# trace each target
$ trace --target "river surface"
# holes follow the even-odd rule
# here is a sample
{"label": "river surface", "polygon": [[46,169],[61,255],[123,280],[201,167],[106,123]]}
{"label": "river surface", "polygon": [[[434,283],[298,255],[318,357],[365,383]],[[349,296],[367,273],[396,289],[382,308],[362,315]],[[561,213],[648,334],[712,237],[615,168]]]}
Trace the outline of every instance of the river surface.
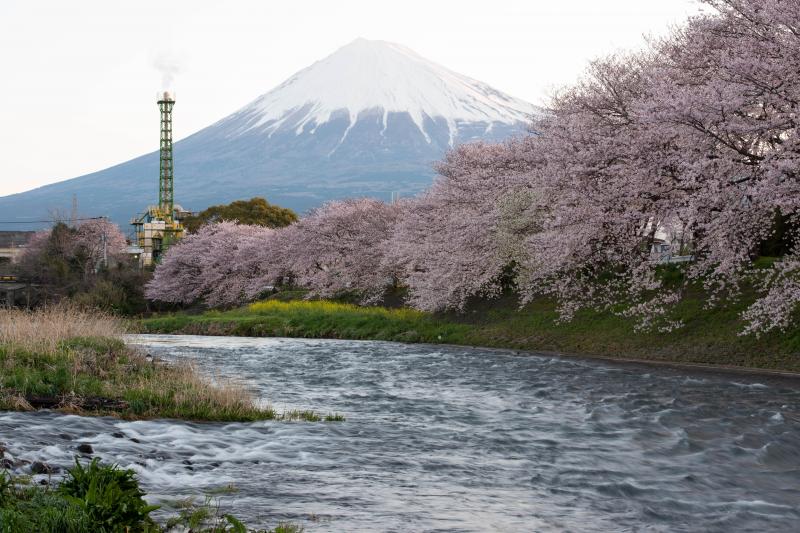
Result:
{"label": "river surface", "polygon": [[0,437],[14,457],[69,466],[78,443],[90,443],[98,457],[136,470],[152,502],[166,503],[233,484],[239,492],[221,496],[221,505],[254,526],[268,527],[284,519],[303,525],[308,532],[393,531],[798,531],[800,516],[800,379],[704,372],[520,354],[508,351],[377,342],[140,335],[130,339],[159,358],[191,358],[212,375],[240,379],[278,410],[301,408],[343,414],[348,420],[336,423],[280,422],[205,424],[160,420],[129,422],[108,418],[87,418],[49,413],[0,413]]}

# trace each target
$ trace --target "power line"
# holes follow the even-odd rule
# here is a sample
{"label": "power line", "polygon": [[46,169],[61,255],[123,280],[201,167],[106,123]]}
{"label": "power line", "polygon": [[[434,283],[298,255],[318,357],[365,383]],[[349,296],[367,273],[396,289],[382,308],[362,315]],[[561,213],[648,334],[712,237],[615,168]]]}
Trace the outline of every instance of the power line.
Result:
{"label": "power line", "polygon": [[[0,221],[0,224],[24,224],[47,223],[56,223],[61,221],[57,221],[50,219],[52,220],[41,220],[19,221]],[[78,221],[83,221],[105,219],[109,217],[103,216],[97,216],[99,217],[77,218],[71,220]]]}

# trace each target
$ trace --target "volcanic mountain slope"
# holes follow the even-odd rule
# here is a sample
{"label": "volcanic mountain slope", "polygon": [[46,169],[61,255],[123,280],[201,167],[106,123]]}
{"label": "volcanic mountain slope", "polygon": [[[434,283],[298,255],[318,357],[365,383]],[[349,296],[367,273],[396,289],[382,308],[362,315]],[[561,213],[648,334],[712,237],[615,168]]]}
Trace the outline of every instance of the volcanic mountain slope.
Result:
{"label": "volcanic mountain slope", "polygon": [[[301,212],[334,198],[366,196],[388,199],[393,191],[407,197],[430,185],[434,172],[431,165],[455,144],[477,140],[498,140],[525,132],[531,117],[539,112],[536,107],[427,60],[403,46],[387,42],[358,39],[297,73],[280,85],[229,116],[175,144],[175,195],[177,203],[196,211],[211,205],[258,195]],[[40,219],[53,209],[67,210],[75,193],[84,213],[109,216],[121,224],[157,200],[158,156],[154,152],[101,171],[0,199],[1,219]],[[180,121],[180,105],[178,101],[174,120]]]}

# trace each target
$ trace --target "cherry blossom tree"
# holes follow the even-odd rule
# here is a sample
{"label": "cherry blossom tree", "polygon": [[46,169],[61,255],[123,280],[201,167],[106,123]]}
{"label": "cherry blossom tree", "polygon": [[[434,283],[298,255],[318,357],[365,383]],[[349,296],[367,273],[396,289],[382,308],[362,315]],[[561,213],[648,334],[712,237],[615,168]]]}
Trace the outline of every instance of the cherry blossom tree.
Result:
{"label": "cherry blossom tree", "polygon": [[[690,276],[703,280],[714,297],[736,296],[743,281],[757,280],[768,298],[758,300],[744,316],[750,322],[747,331],[761,331],[784,326],[800,300],[790,288],[793,271],[796,280],[796,250],[777,263],[766,277],[754,270],[752,260],[761,242],[775,229],[775,213],[787,218],[792,232],[798,228],[800,148],[797,129],[797,115],[800,96],[800,8],[796,2],[777,0],[713,0],[708,3],[717,10],[718,15],[696,19],[659,49],[665,61],[658,72],[658,95],[649,108],[653,121],[663,120],[681,131],[680,143],[692,162],[693,173],[702,177],[693,212],[697,259],[690,270]],[[785,299],[779,306],[774,297],[776,287],[784,287]],[[797,243],[797,234],[792,234],[789,240]],[[674,80],[670,87],[664,84],[667,79]],[[768,313],[762,312],[770,305],[774,308]]]}
{"label": "cherry blossom tree", "polygon": [[542,294],[553,296],[560,302],[562,316],[567,320],[581,307],[607,308],[622,301],[632,306],[645,303],[648,295],[659,288],[650,259],[650,249],[659,225],[673,216],[672,205],[665,196],[664,176],[669,173],[670,142],[649,135],[637,115],[637,107],[647,94],[646,74],[653,65],[646,56],[610,57],[594,62],[583,82],[566,90],[554,99],[549,113],[533,125],[539,134],[533,141],[533,151],[540,156],[538,165],[526,176],[531,189],[537,191],[537,210],[541,218],[539,226],[524,239],[524,252],[518,268],[518,282],[524,303]]}
{"label": "cherry blossom tree", "polygon": [[147,287],[146,295],[153,300],[176,303],[190,303],[201,301],[212,307],[237,304],[255,298],[275,285],[291,283],[310,289],[312,295],[331,297],[346,291],[358,293],[365,304],[378,301],[395,280],[392,272],[383,266],[383,245],[393,228],[399,208],[376,200],[359,199],[327,203],[297,223],[278,230],[226,222],[204,226],[169,249]]}
{"label": "cherry blossom tree", "polygon": [[402,208],[399,204],[389,204],[373,199],[362,198],[330,202],[315,210],[294,225],[281,230],[280,245],[284,262],[284,272],[290,271],[297,285],[311,289],[314,296],[329,297],[345,292],[356,292],[364,304],[378,303],[383,297],[387,289],[396,284],[397,272],[393,265],[383,260],[387,244]]}
{"label": "cherry blossom tree", "polygon": [[[567,317],[584,306],[606,308],[623,304],[624,313],[638,320],[640,326],[651,326],[680,299],[682,290],[693,282],[703,282],[711,295],[710,303],[736,296],[743,282],[753,278],[753,259],[760,243],[770,236],[776,211],[794,220],[800,195],[797,181],[798,155],[796,119],[798,96],[798,11],[779,1],[708,1],[718,12],[697,18],[647,52],[629,57],[614,57],[593,63],[585,80],[554,99],[551,113],[533,126],[542,134],[535,141],[545,163],[530,175],[532,187],[540,192],[550,213],[542,230],[526,238],[529,262],[521,268],[520,282],[525,300],[545,292],[557,296]],[[650,255],[650,245],[660,229],[678,222],[686,233],[695,259],[686,271],[686,284],[664,288]],[[680,324],[667,319],[659,325],[667,330]]]}
{"label": "cherry blossom tree", "polygon": [[259,271],[252,270],[254,263],[248,260],[253,254],[253,250],[268,247],[275,230],[259,226],[241,225],[231,222],[222,222],[204,226],[168,249],[146,288],[145,295],[150,299],[164,302],[188,304],[201,301],[212,307],[240,304],[248,299],[249,282]]}
{"label": "cherry blossom tree", "polygon": [[[800,197],[800,142],[796,125],[800,94],[800,9],[794,0],[704,0],[713,11],[694,18],[642,52],[594,60],[582,81],[561,91],[531,127],[535,134],[500,144],[480,143],[455,147],[438,167],[439,177],[424,195],[392,205],[365,199],[331,202],[288,227],[265,233],[234,224],[210,226],[171,249],[147,293],[166,301],[204,300],[210,304],[227,304],[254,298],[267,287],[289,280],[323,297],[357,291],[366,303],[376,303],[395,282],[407,286],[409,304],[424,310],[463,309],[471,296],[494,297],[507,285],[518,289],[523,304],[543,295],[557,300],[565,320],[582,308],[606,309],[631,318],[641,327],[668,330],[681,325],[670,314],[690,286],[704,285],[711,306],[739,296],[743,287],[755,285],[759,298],[744,314],[748,333],[788,327],[800,301]],[[667,235],[691,261],[682,267],[682,278],[666,284],[652,246]],[[754,267],[761,246],[776,230],[775,220],[785,221],[789,252],[764,271]]]}
{"label": "cherry blossom tree", "polygon": [[100,265],[111,261],[124,260],[125,256],[127,243],[125,237],[120,230],[119,226],[105,218],[99,218],[82,221],[77,227],[73,248],[84,256],[84,270],[87,274],[91,270],[97,270]]}
{"label": "cherry blossom tree", "polygon": [[524,187],[516,178],[529,166],[525,157],[516,157],[525,145],[525,141],[512,141],[504,144],[475,143],[460,146],[451,151],[437,168],[440,175],[429,191],[404,205],[400,219],[388,246],[385,262],[400,270],[401,280],[409,289],[409,304],[423,310],[462,309],[471,296],[493,297],[500,293],[502,274],[512,265],[514,250],[509,245],[512,240],[503,237],[515,229],[510,219],[514,210],[509,207],[526,197]]}

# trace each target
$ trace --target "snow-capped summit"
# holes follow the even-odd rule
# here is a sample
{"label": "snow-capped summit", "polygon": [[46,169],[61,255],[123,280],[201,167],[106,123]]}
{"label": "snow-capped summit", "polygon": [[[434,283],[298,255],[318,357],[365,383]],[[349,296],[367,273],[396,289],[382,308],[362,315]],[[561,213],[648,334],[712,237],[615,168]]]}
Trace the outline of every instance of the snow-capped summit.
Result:
{"label": "snow-capped summit", "polygon": [[[200,210],[210,205],[257,196],[301,212],[330,199],[369,196],[387,200],[393,195],[410,196],[428,188],[434,175],[433,166],[455,144],[479,140],[495,141],[526,132],[529,119],[539,111],[534,106],[427,60],[399,44],[358,39],[304,69],[238,111],[175,144],[175,199],[190,210]],[[146,206],[158,202],[158,153],[154,152],[102,171],[0,199],[0,213],[28,213],[32,220],[46,220],[52,210],[68,210],[74,193],[82,206],[93,206],[89,215],[107,215],[123,225]],[[178,103],[173,114],[176,123],[193,111]],[[153,129],[158,127],[158,110],[153,106]]]}
{"label": "snow-capped summit", "polygon": [[448,128],[450,146],[457,136],[460,123],[511,124],[529,122],[536,109],[531,104],[504,94],[479,81],[457,73],[424,58],[408,48],[391,42],[358,38],[327,57],[300,71],[271,91],[260,97],[241,111],[252,116],[247,129],[263,127],[269,133],[283,126],[289,126],[298,134],[308,131],[313,134],[319,125],[327,123],[338,113],[347,114],[350,129],[364,112],[380,113],[382,128],[387,129],[390,113],[407,113],[427,141],[431,140],[426,131],[425,119],[444,118]]}

